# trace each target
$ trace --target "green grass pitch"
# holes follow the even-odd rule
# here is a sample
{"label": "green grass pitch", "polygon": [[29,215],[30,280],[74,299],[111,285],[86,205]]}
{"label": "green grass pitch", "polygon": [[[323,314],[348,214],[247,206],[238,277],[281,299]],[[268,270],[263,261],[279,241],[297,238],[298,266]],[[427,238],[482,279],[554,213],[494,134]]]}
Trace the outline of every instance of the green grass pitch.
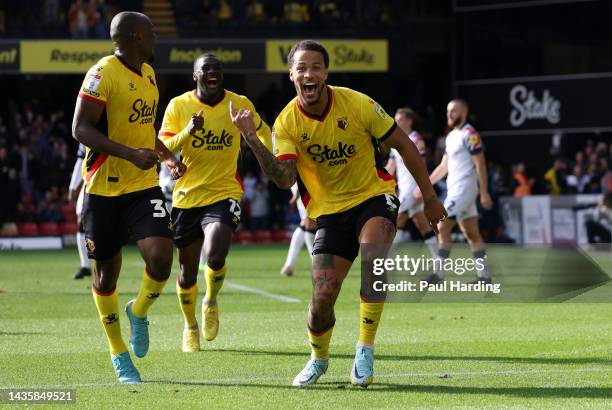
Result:
{"label": "green grass pitch", "polygon": [[[332,340],[330,368],[314,388],[299,390],[291,387],[291,381],[307,361],[309,352],[305,328],[307,302],[311,292],[308,255],[302,252],[294,278],[281,277],[278,273],[285,256],[286,246],[233,246],[228,261],[227,283],[220,295],[220,333],[214,342],[202,342],[203,351],[191,355],[180,352],[182,320],[174,289],[175,273],[149,314],[151,343],[149,354],[141,360],[131,355],[145,382],[141,385],[119,386],[111,366],[106,342],[90,292],[90,280],[76,281],[71,278],[78,265],[77,250],[0,252],[0,379],[0,388],[75,388],[77,408],[336,408],[419,408],[450,407],[525,408],[612,408],[612,305],[608,303],[547,303],[465,304],[401,303],[387,304],[378,333],[375,360],[375,383],[367,390],[350,386],[349,377],[358,330],[358,264],[346,281],[336,307],[337,322]],[[119,287],[121,307],[136,294],[144,265],[134,247],[125,247]],[[608,253],[595,255],[610,276],[612,272],[612,259]],[[124,339],[128,339],[128,320],[121,314]],[[270,294],[299,299],[296,303],[275,299]],[[257,289],[269,294],[249,293],[239,286]],[[518,263],[508,256],[507,264]],[[200,281],[200,294],[206,287]]]}

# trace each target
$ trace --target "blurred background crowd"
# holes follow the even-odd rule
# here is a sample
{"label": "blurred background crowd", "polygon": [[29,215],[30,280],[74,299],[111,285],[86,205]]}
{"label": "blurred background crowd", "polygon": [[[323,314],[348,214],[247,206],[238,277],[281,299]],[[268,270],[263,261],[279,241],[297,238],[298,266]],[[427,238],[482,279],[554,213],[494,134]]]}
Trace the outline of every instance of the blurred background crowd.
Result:
{"label": "blurred background crowd", "polygon": [[[68,185],[75,160],[78,145],[71,135],[71,116],[66,116],[63,110],[53,111],[42,107],[34,100],[20,105],[12,105],[10,112],[0,116],[0,190],[3,196],[0,222],[61,222],[65,219],[60,206],[68,200]],[[548,169],[544,172],[535,172],[522,162],[504,164],[488,160],[490,194],[495,202],[502,195],[520,196],[538,194],[556,195],[582,193],[603,193],[612,191],[612,145],[606,135],[594,135],[585,139],[584,145],[575,150],[568,150],[552,147],[542,160]],[[242,143],[243,169],[245,191],[243,207],[245,212],[244,227],[248,229],[280,229],[299,222],[299,217],[294,207],[287,205],[291,194],[278,188],[261,174],[257,161],[247,146]],[[444,152],[444,135],[437,135],[426,129],[420,129],[427,144],[427,164],[431,171],[438,164]],[[440,194],[444,197],[445,187],[443,182],[437,185]],[[262,111],[280,109],[278,102],[276,107],[261,107]],[[484,212],[486,222],[486,214],[495,219],[497,211]],[[393,112],[394,107],[388,107],[389,112]]]}

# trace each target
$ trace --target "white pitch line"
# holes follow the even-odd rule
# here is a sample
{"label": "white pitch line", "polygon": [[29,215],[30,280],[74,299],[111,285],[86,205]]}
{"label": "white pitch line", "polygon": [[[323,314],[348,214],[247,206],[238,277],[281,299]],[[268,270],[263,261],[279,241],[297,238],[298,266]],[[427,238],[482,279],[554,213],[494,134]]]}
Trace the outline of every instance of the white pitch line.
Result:
{"label": "white pitch line", "polygon": [[[602,367],[600,368],[558,369],[541,369],[492,371],[470,372],[420,372],[404,373],[376,374],[375,378],[426,377],[441,377],[448,375],[450,378],[459,376],[474,377],[495,375],[500,376],[509,376],[551,374],[585,373],[588,372],[608,372],[609,368]],[[243,384],[255,382],[261,382],[290,381],[293,377],[283,377],[278,376],[274,377],[227,378],[217,379],[190,380],[170,382],[164,381],[162,382],[153,380],[149,381],[144,380],[143,385],[152,384],[161,384],[178,385],[185,384],[187,385],[200,384],[204,385],[211,384],[217,385],[221,383],[238,383]],[[62,388],[67,389],[89,387],[122,386],[116,382],[111,382],[107,383],[91,383],[69,384],[42,386],[0,386],[0,389],[57,389]],[[337,377],[331,376],[324,379],[328,382],[337,382],[348,381],[346,377]]]}
{"label": "white pitch line", "polygon": [[286,296],[276,294],[272,293],[259,289],[242,285],[226,280],[225,285],[231,288],[239,290],[246,292],[257,294],[261,296],[267,297],[289,303],[300,303],[301,300],[294,298]]}

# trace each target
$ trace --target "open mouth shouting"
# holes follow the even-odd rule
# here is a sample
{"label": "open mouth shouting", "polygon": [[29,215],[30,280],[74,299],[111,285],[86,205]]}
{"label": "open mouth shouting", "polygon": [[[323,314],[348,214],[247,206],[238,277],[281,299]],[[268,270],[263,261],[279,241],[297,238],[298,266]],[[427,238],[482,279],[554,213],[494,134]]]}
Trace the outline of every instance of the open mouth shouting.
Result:
{"label": "open mouth shouting", "polygon": [[213,93],[217,91],[220,83],[219,79],[216,77],[209,77],[206,81],[206,86],[209,91],[209,92],[213,92]]}
{"label": "open mouth shouting", "polygon": [[306,82],[302,84],[302,93],[304,98],[308,101],[312,101],[318,98],[318,87],[317,83],[313,82]]}

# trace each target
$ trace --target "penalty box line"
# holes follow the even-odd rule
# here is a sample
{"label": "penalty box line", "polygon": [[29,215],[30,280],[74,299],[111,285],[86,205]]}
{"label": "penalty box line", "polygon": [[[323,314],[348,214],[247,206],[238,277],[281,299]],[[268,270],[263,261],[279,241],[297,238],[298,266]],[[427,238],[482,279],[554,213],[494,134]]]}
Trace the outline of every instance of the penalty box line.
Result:
{"label": "penalty box line", "polygon": [[[375,375],[376,378],[425,377],[454,377],[458,376],[471,377],[491,376],[495,375],[500,376],[509,376],[532,375],[555,374],[588,373],[597,372],[608,372],[610,368],[602,367],[595,368],[563,369],[542,369],[490,371],[458,372],[421,372],[378,374]],[[289,384],[293,377],[277,377],[224,378],[214,379],[175,381],[144,381],[142,385],[153,384],[182,385],[189,385],[200,384],[204,385],[211,384],[217,385],[221,383],[225,383],[230,386],[255,382],[268,382],[287,381]],[[67,389],[74,388],[123,386],[117,382],[111,382],[107,383],[90,383],[70,384],[39,386],[0,386],[0,389]],[[324,385],[327,382],[340,382],[349,380],[345,377],[335,376],[325,377]]]}

